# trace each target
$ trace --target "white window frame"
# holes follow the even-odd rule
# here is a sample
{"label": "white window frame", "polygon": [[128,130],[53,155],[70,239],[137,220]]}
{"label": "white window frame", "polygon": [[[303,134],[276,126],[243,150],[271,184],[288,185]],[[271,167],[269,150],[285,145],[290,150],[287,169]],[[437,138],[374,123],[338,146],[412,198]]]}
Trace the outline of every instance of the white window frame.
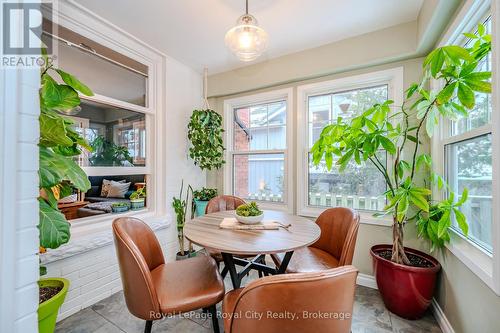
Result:
{"label": "white window frame", "polygon": [[[404,71],[403,67],[399,67],[378,71],[321,82],[312,84],[302,85],[297,88],[297,149],[296,153],[298,157],[297,168],[297,213],[302,216],[313,217],[319,216],[326,208],[310,206],[308,202],[308,159],[309,154],[308,137],[308,126],[309,122],[308,101],[309,96],[323,94],[327,94],[382,85],[388,85],[388,99],[394,100],[394,105],[398,106],[402,105],[404,98],[404,90],[403,79]],[[360,210],[361,219],[361,223],[389,226],[393,223],[390,217],[377,218],[373,216],[374,211],[366,211]],[[392,165],[390,155],[387,159],[388,166]]]}
{"label": "white window frame", "polygon": [[[90,176],[143,174],[148,176],[148,188],[147,207],[140,211],[129,211],[118,215],[121,216],[132,216],[145,219],[155,217],[165,217],[167,211],[164,178],[164,173],[160,172],[164,167],[164,144],[162,140],[157,140],[158,134],[163,132],[165,121],[164,107],[165,103],[163,91],[165,74],[165,55],[138,40],[106,21],[84,10],[81,6],[70,3],[60,3],[57,10],[52,13],[60,25],[147,66],[148,70],[147,87],[146,85],[147,97],[146,106],[141,106],[98,94],[91,96],[80,95],[80,99],[96,102],[145,114],[147,131],[146,144],[146,167],[84,167],[83,170]],[[118,214],[104,214],[95,216],[76,219],[72,221],[72,239],[78,238],[78,236],[100,231],[109,227]],[[42,6],[43,10],[51,10]]]}
{"label": "white window frame", "polygon": [[[500,42],[498,17],[500,17],[499,0],[468,0],[461,9],[456,18],[444,35],[437,46],[443,46],[458,41],[462,33],[473,30],[476,24],[491,11],[492,21],[492,49],[492,83],[493,87],[491,123],[454,136],[450,136],[450,121],[442,121],[431,141],[431,152],[434,163],[433,170],[443,176],[446,170],[445,159],[445,145],[474,138],[491,132],[492,144],[492,227],[492,242],[493,252],[489,253],[485,250],[453,229],[451,228],[451,240],[447,247],[450,251],[500,297],[500,185],[499,181],[500,165],[499,159],[500,155],[499,133],[500,123],[500,115],[498,111],[499,101],[499,77],[498,46]],[[438,90],[442,83],[434,80],[430,84],[433,90]],[[443,199],[442,193],[435,199]]]}
{"label": "white window frame", "polygon": [[[265,209],[272,209],[286,211],[293,214],[294,201],[293,192],[293,163],[294,159],[293,152],[293,131],[294,127],[293,120],[293,88],[288,88],[245,96],[224,100],[224,115],[225,145],[227,149],[225,152],[225,158],[226,162],[223,168],[223,193],[229,195],[233,195],[233,156],[239,153],[233,151],[233,133],[234,109],[261,104],[284,100],[287,106],[286,111],[286,147],[275,151],[271,150],[265,150],[266,153],[284,152],[284,185],[283,202],[279,202],[259,201],[259,206]],[[255,153],[262,153],[262,150],[256,150]]]}

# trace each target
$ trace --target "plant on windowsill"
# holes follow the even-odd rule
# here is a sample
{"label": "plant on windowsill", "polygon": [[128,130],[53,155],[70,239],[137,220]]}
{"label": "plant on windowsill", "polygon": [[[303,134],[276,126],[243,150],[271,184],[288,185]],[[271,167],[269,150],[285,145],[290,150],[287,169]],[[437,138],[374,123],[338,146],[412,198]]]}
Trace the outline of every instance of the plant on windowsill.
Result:
{"label": "plant on windowsill", "polygon": [[115,202],[111,204],[111,208],[113,213],[120,213],[128,211],[130,208],[130,204],[125,202]]}
{"label": "plant on windowsill", "polygon": [[206,109],[204,110],[194,110],[191,116],[188,126],[188,138],[192,145],[189,149],[189,155],[194,161],[195,165],[199,166],[203,170],[209,170],[220,169],[225,162],[224,159],[224,150],[222,134],[224,131],[222,127],[222,116],[213,110]]}
{"label": "plant on windowsill", "polygon": [[[64,215],[58,209],[58,199],[72,194],[74,189],[85,192],[90,188],[90,183],[85,173],[75,162],[75,156],[81,155],[82,149],[92,150],[90,146],[73,128],[73,121],[60,114],[81,105],[78,92],[89,96],[93,94],[91,90],[73,76],[52,66],[44,52],[45,65],[41,70],[41,87],[39,91],[40,107],[39,125],[40,129],[39,154],[39,231],[40,253],[44,252],[48,249],[54,249],[68,242],[70,238],[70,226]],[[69,281],[61,278],[39,279],[40,297],[38,313],[38,319],[39,333],[50,333],[54,331],[58,310],[64,301],[69,285]],[[50,74],[57,74],[65,84],[58,84]],[[40,266],[40,275],[46,275],[46,267]]]}
{"label": "plant on windowsill", "polygon": [[204,187],[200,190],[193,191],[193,203],[195,207],[195,210],[196,216],[201,216],[205,214],[206,207],[208,203],[212,198],[216,197],[218,193],[216,188],[206,188]]}
{"label": "plant on windowsill", "polygon": [[136,210],[141,209],[145,207],[145,199],[147,195],[146,190],[146,186],[143,186],[135,191],[131,194],[129,200],[130,198],[131,208],[132,210]]}
{"label": "plant on windowsill", "polygon": [[[477,34],[464,34],[473,41],[471,48],[453,45],[436,48],[426,58],[423,64],[423,78],[421,82],[412,84],[406,91],[406,98],[402,106],[394,106],[392,101],[374,105],[359,116],[347,121],[339,117],[336,123],[326,126],[312,149],[313,161],[317,166],[323,159],[329,171],[336,164],[342,172],[352,160],[357,164],[372,163],[384,177],[388,190],[384,193],[388,203],[382,215],[392,215],[393,245],[376,245],[370,250],[374,263],[374,273],[385,304],[391,311],[405,318],[414,319],[421,317],[431,302],[437,273],[441,268],[436,259],[424,253],[405,247],[403,243],[404,226],[415,221],[419,236],[429,240],[432,251],[442,247],[450,241],[450,227],[454,217],[461,231],[467,236],[468,226],[465,216],[459,208],[467,201],[468,192],[465,188],[459,199],[446,184],[442,177],[433,173],[430,182],[419,181],[417,177],[423,173],[428,175],[432,165],[431,156],[420,151],[424,133],[431,137],[440,118],[450,120],[468,116],[468,111],[475,106],[475,92],[491,93],[491,72],[480,71],[479,64],[486,60],[491,50],[491,37],[485,33],[485,26],[479,25]],[[391,167],[384,165],[376,154],[382,150],[392,157]],[[443,87],[437,91],[426,89],[431,80],[439,80]],[[443,200],[434,200],[438,191],[443,191],[449,195]]]}
{"label": "plant on windowsill", "polygon": [[192,248],[191,242],[187,251],[185,249],[185,244],[184,229],[186,218],[189,199],[189,195],[193,193],[192,187],[189,184],[186,193],[184,201],[183,198],[183,190],[184,186],[182,179],[179,197],[173,197],[172,206],[176,215],[177,227],[177,231],[179,246],[179,252],[177,252],[176,257],[177,260],[182,260],[190,257],[195,256],[195,252]]}

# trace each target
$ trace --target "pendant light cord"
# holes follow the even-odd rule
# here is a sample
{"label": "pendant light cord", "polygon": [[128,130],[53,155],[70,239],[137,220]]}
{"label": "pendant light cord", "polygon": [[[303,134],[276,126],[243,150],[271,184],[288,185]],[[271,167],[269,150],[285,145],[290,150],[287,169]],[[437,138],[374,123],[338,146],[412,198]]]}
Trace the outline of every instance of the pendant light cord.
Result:
{"label": "pendant light cord", "polygon": [[249,12],[248,7],[248,0],[246,0],[246,14],[247,16]]}
{"label": "pendant light cord", "polygon": [[204,106],[205,109],[210,109],[210,106],[208,100],[208,69],[206,66],[204,69],[203,92],[204,104]]}

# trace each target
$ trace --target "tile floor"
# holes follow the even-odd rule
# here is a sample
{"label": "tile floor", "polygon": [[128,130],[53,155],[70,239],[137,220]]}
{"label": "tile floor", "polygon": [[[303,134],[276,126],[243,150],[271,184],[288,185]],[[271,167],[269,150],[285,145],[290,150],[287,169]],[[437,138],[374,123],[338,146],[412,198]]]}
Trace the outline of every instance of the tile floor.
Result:
{"label": "tile floor", "polygon": [[[423,319],[416,321],[408,321],[393,314],[386,310],[377,290],[359,286],[357,286],[352,329],[352,333],[388,333],[392,332],[403,333],[415,333],[419,332],[440,333],[441,331],[434,317],[429,313]],[[58,323],[56,329],[56,333],[139,333],[144,331],[144,321],[133,317],[127,310],[122,292],[119,292],[88,308],[82,310]],[[179,317],[169,318],[154,322],[152,333],[166,332],[185,333],[212,333],[211,319],[202,317],[201,311],[196,311],[188,318]],[[230,281],[226,278],[225,283],[228,290],[232,288]],[[250,274],[246,282],[256,278],[256,274]],[[220,325],[222,333],[222,320],[219,320]]]}

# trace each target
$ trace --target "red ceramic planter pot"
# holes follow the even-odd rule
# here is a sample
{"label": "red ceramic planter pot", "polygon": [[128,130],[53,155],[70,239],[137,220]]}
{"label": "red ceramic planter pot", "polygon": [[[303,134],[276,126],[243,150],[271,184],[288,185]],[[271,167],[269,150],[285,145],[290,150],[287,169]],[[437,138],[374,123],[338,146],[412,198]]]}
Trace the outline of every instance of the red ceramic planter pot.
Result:
{"label": "red ceramic planter pot", "polygon": [[405,247],[406,253],[410,253],[417,256],[422,257],[433,264],[433,266],[426,268],[401,265],[385,259],[376,254],[382,251],[392,250],[392,245],[384,244],[373,246],[370,251],[373,259],[373,268],[378,287],[386,307],[392,312],[401,317],[408,319],[417,319],[422,317],[431,303],[434,292],[436,282],[437,274],[442,267],[436,259],[420,251]]}

